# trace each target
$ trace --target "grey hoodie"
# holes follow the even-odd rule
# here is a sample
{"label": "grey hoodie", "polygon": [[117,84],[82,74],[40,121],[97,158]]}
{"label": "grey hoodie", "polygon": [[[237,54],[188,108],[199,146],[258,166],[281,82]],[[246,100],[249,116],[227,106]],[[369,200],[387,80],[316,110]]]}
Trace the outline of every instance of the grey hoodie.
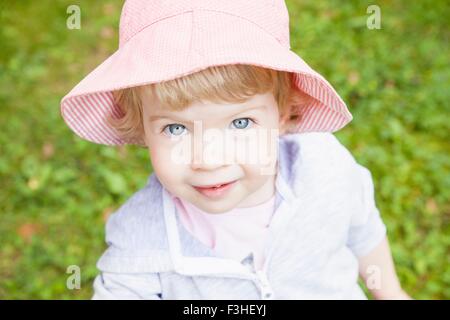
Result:
{"label": "grey hoodie", "polygon": [[367,254],[386,237],[386,229],[375,203],[374,188],[370,171],[356,162],[351,154],[331,132],[311,132],[284,135],[279,138],[278,171],[276,179],[276,209],[270,224],[265,247],[266,260],[262,271],[255,272],[251,254],[240,262],[219,256],[216,252],[199,241],[184,228],[168,192],[160,183],[155,174],[151,174],[145,187],[135,193],[114,213],[109,217],[106,226],[106,240],[108,247],[97,263],[100,272],[94,282],[94,299],[367,299],[358,284],[358,258]]}

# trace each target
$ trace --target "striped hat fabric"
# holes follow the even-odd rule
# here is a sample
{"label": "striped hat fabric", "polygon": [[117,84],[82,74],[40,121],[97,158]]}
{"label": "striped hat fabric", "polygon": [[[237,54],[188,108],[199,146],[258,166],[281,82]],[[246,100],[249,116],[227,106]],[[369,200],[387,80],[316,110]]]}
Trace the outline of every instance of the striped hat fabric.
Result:
{"label": "striped hat fabric", "polygon": [[61,101],[61,115],[69,128],[82,138],[95,143],[109,145],[137,144],[145,146],[145,142],[137,140],[128,141],[121,138],[116,131],[106,123],[106,116],[111,115],[118,118],[124,115],[114,101],[112,91],[120,89],[165,81],[184,76],[216,65],[237,64],[249,64],[294,73],[293,81],[298,89],[303,91],[311,97],[310,103],[297,111],[301,116],[295,131],[299,132],[322,131],[334,132],[340,129],[352,120],[352,116],[342,99],[324,77],[315,71],[300,57],[290,49],[289,18],[285,0],[127,0],[122,8],[119,31],[119,48],[75,86]]}

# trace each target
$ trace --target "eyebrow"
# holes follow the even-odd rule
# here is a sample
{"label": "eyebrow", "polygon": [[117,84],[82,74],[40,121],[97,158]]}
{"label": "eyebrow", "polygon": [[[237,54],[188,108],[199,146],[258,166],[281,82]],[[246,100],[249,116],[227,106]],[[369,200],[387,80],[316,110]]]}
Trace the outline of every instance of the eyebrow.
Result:
{"label": "eyebrow", "polygon": [[[163,119],[173,120],[183,122],[194,122],[186,119],[178,118],[177,116],[161,115],[153,115],[148,118],[148,119],[150,122]],[[266,105],[261,105],[256,107],[246,108],[246,109],[233,114],[223,118],[231,118],[243,113],[247,112],[264,108],[266,108]]]}

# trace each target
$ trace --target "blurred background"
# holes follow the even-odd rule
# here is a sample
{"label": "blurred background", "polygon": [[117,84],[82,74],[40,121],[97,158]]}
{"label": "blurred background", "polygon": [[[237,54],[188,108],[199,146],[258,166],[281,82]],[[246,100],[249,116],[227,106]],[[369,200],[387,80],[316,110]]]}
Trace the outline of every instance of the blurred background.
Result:
{"label": "blurred background", "polygon": [[[105,249],[104,226],[106,218],[137,190],[144,186],[151,169],[147,151],[136,146],[116,147],[102,146],[83,141],[70,131],[61,118],[59,108],[60,99],[88,73],[117,49],[119,16],[123,1],[63,1],[0,0],[0,299],[89,299],[92,295],[92,281],[97,273],[96,262]],[[353,121],[334,135],[353,153],[358,162],[370,169],[374,178],[377,205],[386,224],[398,274],[405,290],[416,299],[450,299],[450,163],[449,158],[450,114],[449,25],[450,7],[447,1],[344,1],[288,0],[292,49],[329,80],[346,102],[354,117]],[[68,5],[77,4],[81,10],[81,29],[68,29],[66,25]],[[381,10],[381,29],[367,29],[366,22],[368,17],[367,6],[377,4]],[[81,273],[81,289],[69,290],[66,286],[69,265],[79,266]]]}

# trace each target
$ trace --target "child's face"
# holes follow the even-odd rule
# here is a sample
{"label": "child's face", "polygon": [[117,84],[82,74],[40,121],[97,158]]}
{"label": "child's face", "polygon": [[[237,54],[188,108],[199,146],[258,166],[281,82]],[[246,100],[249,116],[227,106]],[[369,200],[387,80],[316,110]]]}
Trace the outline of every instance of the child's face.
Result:
{"label": "child's face", "polygon": [[[264,202],[273,196],[276,168],[279,115],[278,106],[272,93],[257,94],[243,103],[232,104],[224,103],[196,102],[181,111],[173,111],[163,107],[159,102],[149,101],[148,97],[143,96],[145,138],[149,151],[154,172],[164,187],[174,195],[188,201],[202,210],[211,213],[222,213],[237,207],[248,207]],[[222,183],[231,183],[215,189],[211,186]]]}

